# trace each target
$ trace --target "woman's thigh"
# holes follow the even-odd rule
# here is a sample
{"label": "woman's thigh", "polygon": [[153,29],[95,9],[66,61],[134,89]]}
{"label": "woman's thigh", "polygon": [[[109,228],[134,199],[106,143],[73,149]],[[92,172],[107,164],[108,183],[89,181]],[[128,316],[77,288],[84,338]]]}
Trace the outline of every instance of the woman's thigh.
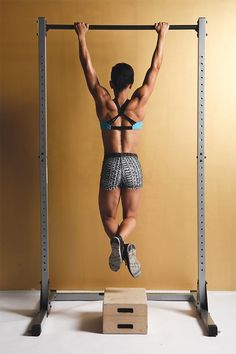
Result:
{"label": "woman's thigh", "polygon": [[137,216],[140,204],[140,200],[141,192],[142,188],[133,189],[123,188],[121,191],[121,197],[123,212],[123,219],[129,216],[132,216],[136,218]]}
{"label": "woman's thigh", "polygon": [[107,190],[100,187],[99,190],[99,197],[98,199],[99,203],[99,207],[101,218],[103,219],[107,217],[111,217],[116,218],[117,212],[118,207],[121,193],[120,188],[116,188],[112,190]]}

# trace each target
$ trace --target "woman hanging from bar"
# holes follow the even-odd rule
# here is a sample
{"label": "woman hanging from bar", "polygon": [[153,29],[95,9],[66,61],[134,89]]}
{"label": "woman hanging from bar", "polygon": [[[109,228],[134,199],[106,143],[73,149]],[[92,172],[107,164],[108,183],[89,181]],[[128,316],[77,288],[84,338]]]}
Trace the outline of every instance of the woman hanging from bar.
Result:
{"label": "woman hanging from bar", "polygon": [[[152,58],[150,67],[147,71],[142,86],[134,90],[131,99],[127,99],[134,81],[134,72],[132,67],[125,63],[119,63],[112,67],[110,85],[114,92],[114,99],[112,99],[107,89],[100,85],[97,75],[93,67],[85,36],[89,28],[89,24],[82,22],[75,22],[74,26],[79,42],[79,57],[85,76],[88,88],[95,101],[97,115],[100,123],[104,150],[104,157],[101,170],[98,202],[104,230],[110,239],[111,251],[109,258],[109,265],[112,271],[119,271],[123,260],[127,266],[130,273],[135,278],[141,274],[141,266],[136,255],[136,246],[132,243],[124,243],[128,236],[135,229],[140,200],[140,195],[143,184],[143,174],[137,151],[147,103],[154,88],[157,76],[162,63],[165,37],[169,27],[168,23],[163,22],[155,23],[154,27],[157,33],[157,43]],[[123,207],[123,221],[118,225],[117,218],[117,211],[120,199]]]}

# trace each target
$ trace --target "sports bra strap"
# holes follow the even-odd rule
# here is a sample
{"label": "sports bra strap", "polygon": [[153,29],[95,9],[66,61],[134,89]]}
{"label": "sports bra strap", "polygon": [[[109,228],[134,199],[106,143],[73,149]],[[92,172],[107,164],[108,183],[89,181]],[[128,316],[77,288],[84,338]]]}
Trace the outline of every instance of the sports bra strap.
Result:
{"label": "sports bra strap", "polygon": [[[141,122],[137,122],[132,119],[125,114],[124,115],[124,111],[126,107],[130,100],[128,99],[126,100],[122,106],[120,106],[118,101],[115,97],[113,100],[115,102],[118,112],[118,114],[114,117],[109,120],[106,121],[101,123],[102,125],[107,124],[105,128],[105,129],[116,129],[120,130],[133,129],[133,125],[134,127],[134,129],[139,129],[141,128],[136,128],[136,126],[141,126]],[[121,116],[121,115],[132,125],[130,126],[112,126],[112,125],[119,116]],[[108,124],[108,128],[107,127]]]}
{"label": "sports bra strap", "polygon": [[117,107],[117,109],[120,115],[121,114],[122,114],[126,107],[129,101],[129,99],[126,100],[122,106],[120,106],[118,101],[115,97],[113,101],[115,102],[115,103]]}
{"label": "sports bra strap", "polygon": [[114,123],[116,119],[121,115],[118,113],[119,114],[107,121],[110,125],[111,124]]}
{"label": "sports bra strap", "polygon": [[115,102],[115,103],[117,107],[118,113],[119,114],[107,122],[112,123],[121,115],[123,115],[130,124],[132,125],[136,123],[137,122],[133,120],[125,114],[123,113],[126,107],[130,100],[128,99],[126,100],[122,106],[120,106],[118,101],[115,97],[113,101]]}
{"label": "sports bra strap", "polygon": [[127,119],[125,120],[130,121],[128,122],[132,125],[136,123],[136,121],[135,121],[129,117],[127,115],[123,113],[123,116]]}

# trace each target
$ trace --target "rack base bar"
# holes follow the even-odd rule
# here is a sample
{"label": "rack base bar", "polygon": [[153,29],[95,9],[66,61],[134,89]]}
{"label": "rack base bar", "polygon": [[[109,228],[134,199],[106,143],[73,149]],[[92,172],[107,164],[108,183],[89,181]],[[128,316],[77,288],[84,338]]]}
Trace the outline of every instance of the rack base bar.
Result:
{"label": "rack base bar", "polygon": [[[55,290],[50,290],[53,292],[52,301],[94,301],[103,300],[104,294],[104,292],[59,292]],[[147,292],[147,299],[150,301],[186,301],[193,302],[193,295],[190,293],[151,293]]]}
{"label": "rack base bar", "polygon": [[217,336],[218,332],[217,326],[214,322],[208,310],[200,308],[199,303],[199,302],[197,299],[197,291],[191,291],[193,298],[193,305],[195,306],[198,313],[200,317],[200,319],[208,335],[208,336],[213,337]]}

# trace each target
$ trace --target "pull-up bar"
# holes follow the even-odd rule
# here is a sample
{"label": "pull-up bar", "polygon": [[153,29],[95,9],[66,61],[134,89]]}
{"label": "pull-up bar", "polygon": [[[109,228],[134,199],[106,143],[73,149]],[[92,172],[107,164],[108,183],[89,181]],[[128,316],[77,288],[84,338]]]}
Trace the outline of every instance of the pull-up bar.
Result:
{"label": "pull-up bar", "polygon": [[[152,25],[89,25],[89,30],[154,30],[156,26]],[[74,30],[74,25],[72,24],[50,24],[46,25],[46,30]],[[198,31],[198,25],[170,25],[168,30],[194,30]]]}

